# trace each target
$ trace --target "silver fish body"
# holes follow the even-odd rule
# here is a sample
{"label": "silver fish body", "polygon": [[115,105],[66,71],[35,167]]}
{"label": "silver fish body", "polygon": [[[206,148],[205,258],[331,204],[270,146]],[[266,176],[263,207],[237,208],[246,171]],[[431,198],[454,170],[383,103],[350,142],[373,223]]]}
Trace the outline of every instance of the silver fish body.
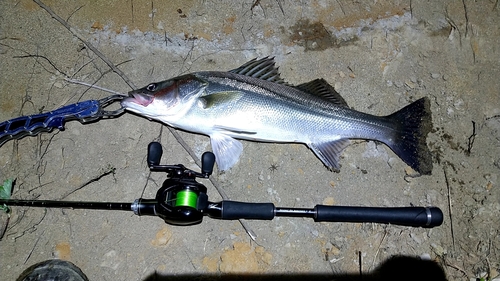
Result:
{"label": "silver fish body", "polygon": [[122,105],[128,110],[177,128],[210,136],[212,147],[220,170],[227,170],[237,162],[242,151],[242,144],[235,139],[241,139],[266,142],[305,143],[328,168],[339,169],[339,158],[342,151],[350,143],[349,139],[370,139],[385,143],[409,165],[422,174],[431,174],[432,164],[425,139],[431,127],[429,108],[429,101],[425,98],[419,100],[397,112],[388,116],[375,116],[350,109],[340,95],[322,78],[296,86],[287,84],[281,79],[272,59],[266,58],[259,60],[253,60],[234,70],[227,72],[210,71],[193,73],[150,85],[130,93],[131,97],[122,101]]}

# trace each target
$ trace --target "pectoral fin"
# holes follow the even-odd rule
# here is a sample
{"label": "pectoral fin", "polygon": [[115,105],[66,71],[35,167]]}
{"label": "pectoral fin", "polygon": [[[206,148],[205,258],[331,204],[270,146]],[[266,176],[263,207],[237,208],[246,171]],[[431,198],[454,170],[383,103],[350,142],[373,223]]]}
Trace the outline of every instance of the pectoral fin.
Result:
{"label": "pectoral fin", "polygon": [[326,142],[323,142],[308,144],[308,146],[316,155],[328,168],[336,170],[340,170],[339,159],[342,152],[350,143],[350,139],[338,139],[338,140]]}
{"label": "pectoral fin", "polygon": [[218,107],[224,107],[237,102],[243,95],[241,92],[237,91],[228,91],[224,92],[219,92],[204,96],[200,97],[199,100],[201,101],[203,109],[212,109]]}
{"label": "pectoral fin", "polygon": [[219,133],[210,134],[210,138],[213,152],[215,154],[218,167],[220,171],[224,171],[229,169],[238,161],[243,149],[241,142],[233,138],[223,134]]}

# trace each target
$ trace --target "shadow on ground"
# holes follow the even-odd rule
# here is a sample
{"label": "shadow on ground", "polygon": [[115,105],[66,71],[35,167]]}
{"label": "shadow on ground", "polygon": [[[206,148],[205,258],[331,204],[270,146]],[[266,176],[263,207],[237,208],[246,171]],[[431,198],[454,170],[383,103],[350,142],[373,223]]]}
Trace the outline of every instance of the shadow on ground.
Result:
{"label": "shadow on ground", "polygon": [[403,256],[394,256],[383,263],[371,273],[362,275],[358,274],[316,274],[312,273],[302,274],[217,274],[205,274],[165,275],[155,273],[147,277],[144,281],[166,281],[195,280],[240,280],[238,281],[251,280],[276,281],[285,280],[289,281],[308,280],[323,280],[346,281],[361,280],[365,281],[394,280],[442,281],[447,280],[444,272],[440,265],[432,261],[422,260],[418,258]]}

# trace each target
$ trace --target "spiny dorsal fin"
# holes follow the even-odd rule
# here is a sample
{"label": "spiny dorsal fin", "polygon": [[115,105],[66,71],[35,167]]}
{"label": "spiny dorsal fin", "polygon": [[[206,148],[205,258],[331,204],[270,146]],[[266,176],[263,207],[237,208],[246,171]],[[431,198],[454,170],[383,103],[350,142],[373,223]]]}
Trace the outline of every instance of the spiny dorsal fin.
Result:
{"label": "spiny dorsal fin", "polygon": [[315,79],[315,80],[295,86],[295,88],[299,89],[305,92],[321,98],[327,101],[335,104],[341,106],[348,107],[346,102],[340,95],[328,82],[323,79]]}
{"label": "spiny dorsal fin", "polygon": [[279,67],[275,67],[274,57],[268,58],[270,57],[266,57],[258,60],[255,58],[244,64],[238,68],[228,71],[233,73],[247,76],[264,80],[276,83],[285,84],[284,80],[280,76]]}

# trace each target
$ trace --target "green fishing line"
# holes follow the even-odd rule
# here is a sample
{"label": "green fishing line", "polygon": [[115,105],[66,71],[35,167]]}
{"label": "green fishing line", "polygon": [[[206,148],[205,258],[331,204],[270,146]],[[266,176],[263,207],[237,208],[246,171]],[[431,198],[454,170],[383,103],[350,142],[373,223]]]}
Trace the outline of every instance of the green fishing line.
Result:
{"label": "green fishing line", "polygon": [[185,190],[177,192],[177,196],[175,205],[176,207],[181,206],[188,206],[194,208],[198,207],[197,206],[197,202],[198,196],[195,192],[189,190]]}

